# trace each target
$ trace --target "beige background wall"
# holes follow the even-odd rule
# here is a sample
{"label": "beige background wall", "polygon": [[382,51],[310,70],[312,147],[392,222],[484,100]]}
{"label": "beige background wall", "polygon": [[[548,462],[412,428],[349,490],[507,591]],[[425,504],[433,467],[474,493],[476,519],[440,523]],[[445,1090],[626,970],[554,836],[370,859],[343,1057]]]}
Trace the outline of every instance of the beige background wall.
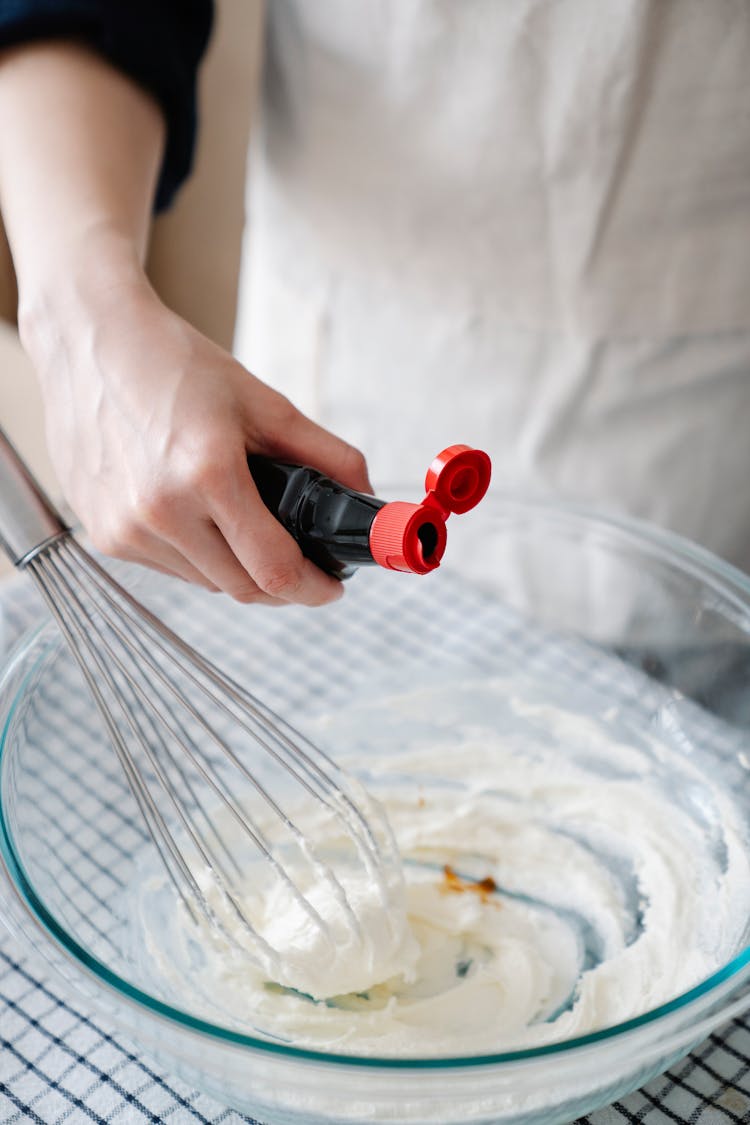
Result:
{"label": "beige background wall", "polygon": [[[262,0],[218,0],[215,32],[201,76],[201,129],[194,176],[182,191],[174,210],[156,220],[148,264],[151,279],[167,303],[222,345],[232,347],[243,216],[245,159],[260,56]],[[0,421],[54,496],[58,491],[44,445],[41,402],[31,366],[21,350],[14,327],[15,289],[8,246],[0,229]]]}

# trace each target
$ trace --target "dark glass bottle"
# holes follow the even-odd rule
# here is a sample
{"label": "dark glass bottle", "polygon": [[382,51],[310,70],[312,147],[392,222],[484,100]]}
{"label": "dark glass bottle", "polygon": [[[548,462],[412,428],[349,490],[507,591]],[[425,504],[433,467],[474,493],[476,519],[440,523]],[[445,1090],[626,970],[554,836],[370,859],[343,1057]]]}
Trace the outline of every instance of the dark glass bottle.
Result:
{"label": "dark glass bottle", "polygon": [[349,577],[359,566],[377,564],[385,568],[424,574],[439,566],[447,540],[445,523],[451,512],[466,512],[475,506],[486,493],[490,479],[490,460],[486,453],[457,444],[440,453],[429,468],[425,483],[427,494],[419,504],[398,501],[388,502],[348,488],[309,467],[279,462],[251,454],[247,460],[257,489],[267,507],[298,542],[304,555],[324,570],[341,578]]}

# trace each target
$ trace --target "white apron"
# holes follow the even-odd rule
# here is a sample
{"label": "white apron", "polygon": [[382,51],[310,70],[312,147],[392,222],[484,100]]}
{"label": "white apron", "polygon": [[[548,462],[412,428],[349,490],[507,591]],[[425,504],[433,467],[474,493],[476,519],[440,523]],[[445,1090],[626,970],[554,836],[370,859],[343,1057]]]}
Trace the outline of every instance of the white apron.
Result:
{"label": "white apron", "polygon": [[432,454],[454,441],[476,444],[491,452],[496,486],[539,496],[572,498],[645,517],[682,532],[750,571],[750,2],[738,0],[269,0],[262,125],[251,152],[249,212],[237,348],[241,360],[313,417],[364,450],[374,483],[413,479],[415,495]]}

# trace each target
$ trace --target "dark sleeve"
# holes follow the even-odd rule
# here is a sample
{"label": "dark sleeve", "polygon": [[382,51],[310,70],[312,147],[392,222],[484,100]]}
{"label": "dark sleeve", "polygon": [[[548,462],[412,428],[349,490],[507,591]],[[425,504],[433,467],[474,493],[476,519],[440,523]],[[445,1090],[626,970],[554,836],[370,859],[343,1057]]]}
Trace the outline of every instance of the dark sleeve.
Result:
{"label": "dark sleeve", "polygon": [[35,39],[55,37],[74,37],[84,41],[153,94],[162,107],[167,123],[166,148],[156,196],[156,210],[166,209],[191,169],[197,125],[196,96],[197,69],[209,38],[213,13],[212,0],[0,0],[0,48]]}

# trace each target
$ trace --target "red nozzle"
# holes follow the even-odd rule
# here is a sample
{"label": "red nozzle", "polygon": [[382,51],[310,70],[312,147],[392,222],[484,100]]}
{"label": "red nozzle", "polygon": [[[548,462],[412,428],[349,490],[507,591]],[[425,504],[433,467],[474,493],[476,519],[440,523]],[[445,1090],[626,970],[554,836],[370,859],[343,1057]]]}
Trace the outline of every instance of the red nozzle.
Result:
{"label": "red nozzle", "polygon": [[448,540],[445,522],[452,512],[461,514],[476,506],[486,493],[490,481],[491,463],[487,453],[462,445],[454,445],[441,452],[432,463],[427,473],[425,484],[427,494],[420,504],[401,502],[387,503],[377,512],[370,529],[369,546],[375,562],[388,569],[424,574],[439,567]]}
{"label": "red nozzle", "polygon": [[426,505],[403,502],[386,503],[377,513],[370,529],[369,544],[374,560],[381,566],[390,569],[425,574],[438,566],[445,550],[447,535],[444,519],[440,513]]}

